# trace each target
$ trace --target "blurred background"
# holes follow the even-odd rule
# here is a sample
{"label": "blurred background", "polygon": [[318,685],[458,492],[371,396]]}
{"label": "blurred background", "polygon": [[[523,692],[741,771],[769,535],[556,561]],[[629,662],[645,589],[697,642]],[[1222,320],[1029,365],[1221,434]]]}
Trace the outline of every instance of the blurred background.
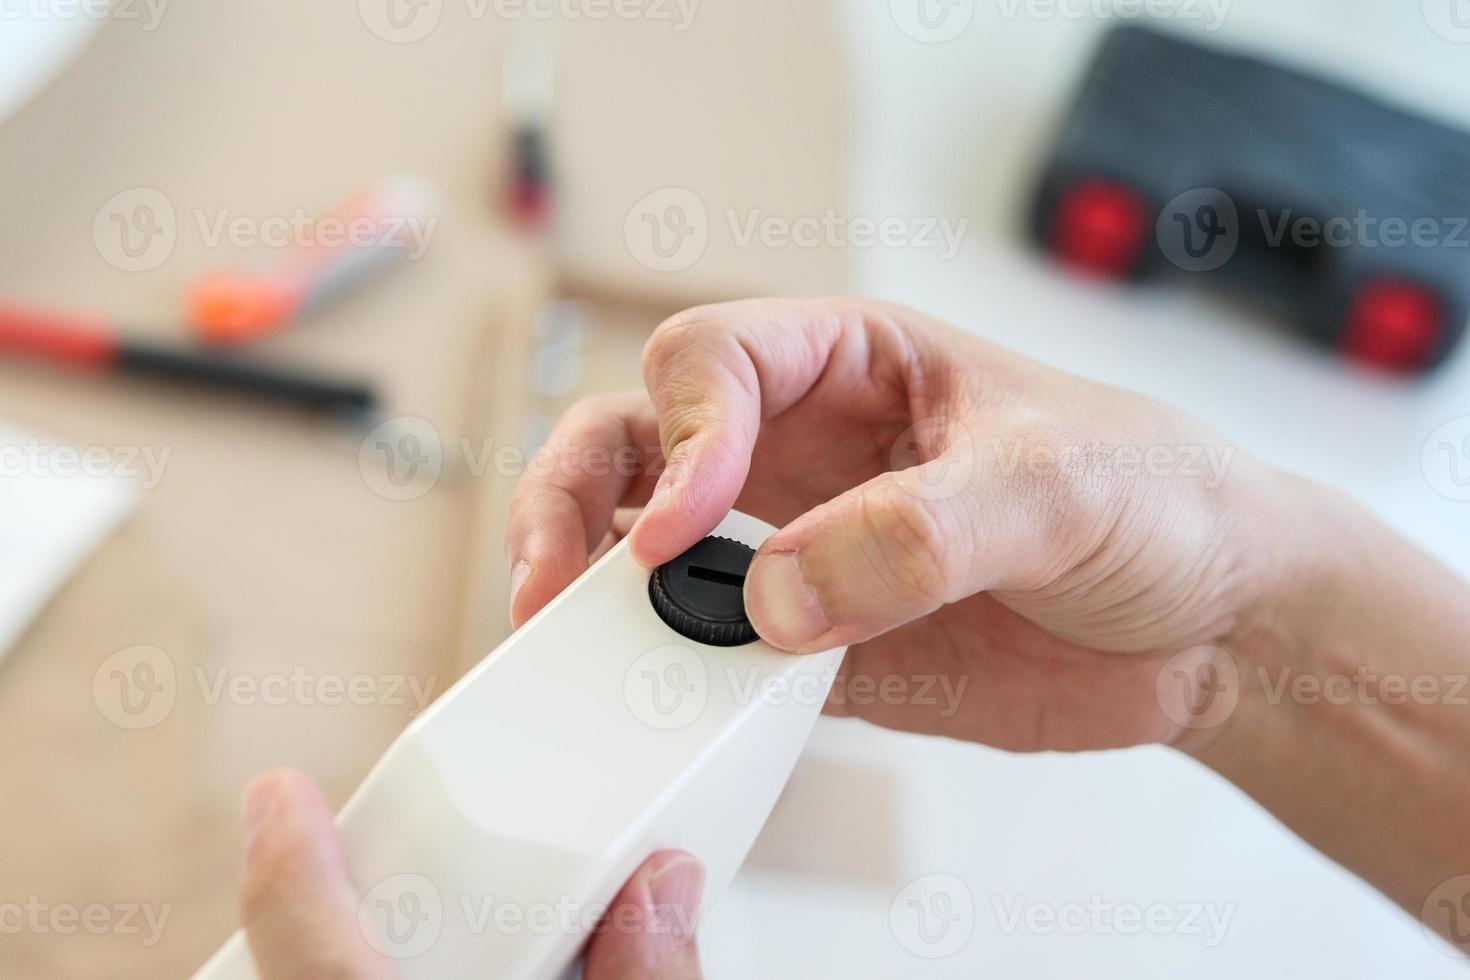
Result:
{"label": "blurred background", "polygon": [[[1470,365],[1455,343],[1464,323],[1470,176],[1470,6],[1462,0],[864,0],[359,0],[355,3],[0,0],[0,710],[10,736],[0,744],[0,975],[19,978],[188,976],[233,929],[239,793],[252,774],[279,764],[306,769],[339,804],[400,729],[507,633],[501,528],[509,489],[558,412],[581,394],[636,386],[642,341],[661,319],[687,304],[757,294],[859,293],[911,305],[1053,364],[1182,405],[1267,460],[1344,488],[1454,569],[1470,573]],[[1226,783],[1163,750],[1027,759],[825,719],[735,890],[703,927],[709,977],[1451,976],[1461,969],[1416,921],[1307,848]],[[1262,248],[1256,214],[1318,221],[1371,214],[1429,223],[1407,247],[1357,223],[1340,244]],[[1141,28],[1165,40],[1103,55],[1105,40]]]}

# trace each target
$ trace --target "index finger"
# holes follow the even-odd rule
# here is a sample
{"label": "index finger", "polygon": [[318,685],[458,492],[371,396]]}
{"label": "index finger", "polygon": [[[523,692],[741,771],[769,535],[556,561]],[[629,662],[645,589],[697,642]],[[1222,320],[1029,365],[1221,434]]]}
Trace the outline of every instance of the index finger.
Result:
{"label": "index finger", "polygon": [[873,327],[897,327],[872,308],[849,301],[817,300],[753,300],[693,308],[660,325],[643,352],[645,382],[655,408],[665,466],[646,509],[628,537],[634,559],[651,568],[678,556],[710,532],[736,503],[745,482],[762,421],[781,414],[803,398],[840,359],[867,370]]}

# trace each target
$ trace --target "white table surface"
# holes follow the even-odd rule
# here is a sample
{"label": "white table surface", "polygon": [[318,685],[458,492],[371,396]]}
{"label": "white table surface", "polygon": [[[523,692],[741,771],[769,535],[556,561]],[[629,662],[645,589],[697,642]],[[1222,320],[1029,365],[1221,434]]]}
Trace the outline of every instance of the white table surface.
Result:
{"label": "white table surface", "polygon": [[[1082,757],[1015,757],[974,746],[895,735],[854,722],[823,720],[787,809],[773,822],[732,898],[710,918],[705,944],[710,977],[1165,978],[1463,976],[1463,965],[1430,943],[1417,921],[1308,848],[1232,787],[1181,757],[1156,748]],[[1210,421],[1260,457],[1348,489],[1385,519],[1463,574],[1470,574],[1470,506],[1436,493],[1420,462],[1425,440],[1444,422],[1470,414],[1470,357],[1462,356],[1428,384],[1404,385],[1363,374],[1284,338],[1265,318],[1193,291],[1123,291],[1071,281],[1016,243],[1028,172],[1101,25],[1091,19],[1005,17],[1006,4],[980,4],[964,33],[946,45],[919,44],[895,29],[885,3],[851,14],[860,126],[856,201],[870,215],[972,215],[962,252],[946,263],[929,254],[874,251],[860,256],[862,292],[923,308],[1055,365],[1171,401]],[[1451,43],[1430,30],[1417,2],[1235,0],[1218,35],[1228,42],[1272,46],[1469,121],[1470,45]],[[1212,907],[1231,916],[1222,941],[1210,947],[1204,934],[1132,935],[1092,927],[1077,935],[1005,928],[1016,902],[1058,908],[1098,898],[1118,906]],[[935,872],[958,877],[974,898],[968,943],[949,959],[916,958],[896,939],[890,906],[909,881]],[[852,784],[833,766],[860,766],[869,787],[857,806],[836,806]]]}

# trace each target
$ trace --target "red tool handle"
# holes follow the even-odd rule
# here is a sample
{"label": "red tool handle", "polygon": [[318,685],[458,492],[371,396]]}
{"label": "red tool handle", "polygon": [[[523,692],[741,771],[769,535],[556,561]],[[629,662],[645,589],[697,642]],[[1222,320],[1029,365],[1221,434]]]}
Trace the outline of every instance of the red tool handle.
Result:
{"label": "red tool handle", "polygon": [[116,360],[121,345],[119,335],[105,323],[5,307],[0,307],[0,352],[14,352],[85,367],[106,367]]}

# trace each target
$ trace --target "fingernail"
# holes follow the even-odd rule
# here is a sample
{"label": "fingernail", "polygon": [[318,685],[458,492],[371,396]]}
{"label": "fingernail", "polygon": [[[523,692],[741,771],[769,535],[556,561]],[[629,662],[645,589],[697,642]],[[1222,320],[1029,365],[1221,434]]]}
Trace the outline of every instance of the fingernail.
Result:
{"label": "fingernail", "polygon": [[516,598],[521,588],[529,577],[531,570],[528,560],[518,559],[513,565],[511,570],[509,587],[510,593],[510,607],[514,608]]}
{"label": "fingernail", "polygon": [[679,941],[687,940],[694,933],[700,912],[705,876],[703,866],[691,855],[678,855],[653,873],[647,881],[653,916],[650,930],[662,935],[668,935]]}
{"label": "fingernail", "polygon": [[794,553],[773,553],[756,557],[747,575],[745,595],[747,610],[753,624],[764,639],[780,648],[793,651],[801,649],[827,632],[831,624],[814,590],[804,578],[798,555]]}
{"label": "fingernail", "polygon": [[248,854],[248,845],[262,827],[266,825],[274,815],[278,805],[280,793],[277,779],[268,777],[254,781],[247,789],[242,803],[242,818]]}

